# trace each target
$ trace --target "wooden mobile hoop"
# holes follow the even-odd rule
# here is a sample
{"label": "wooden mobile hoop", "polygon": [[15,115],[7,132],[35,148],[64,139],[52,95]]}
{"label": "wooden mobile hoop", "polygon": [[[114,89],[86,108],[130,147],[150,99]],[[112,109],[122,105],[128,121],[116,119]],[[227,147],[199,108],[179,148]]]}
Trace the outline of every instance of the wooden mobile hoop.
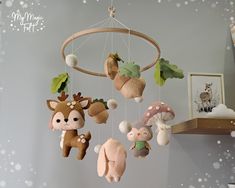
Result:
{"label": "wooden mobile hoop", "polygon": [[[75,33],[65,40],[61,48],[61,53],[64,60],[65,62],[65,56],[66,58],[65,52],[65,48],[72,42],[76,39],[80,37],[92,34],[99,33],[122,33],[131,35],[136,36],[145,40],[150,44],[151,44],[156,48],[156,52],[157,54],[153,62],[153,63],[150,64],[141,68],[140,71],[143,72],[149,69],[155,65],[159,59],[161,54],[160,47],[156,41],[152,38],[145,34],[141,33],[140,32],[124,28],[108,27],[101,28],[103,27],[99,28],[94,28],[88,29]],[[86,74],[92,75],[94,76],[107,77],[105,73],[94,72],[89,70],[87,70],[78,66],[76,66],[72,67],[76,70],[77,70]],[[113,12],[110,12],[110,17],[114,17]]]}

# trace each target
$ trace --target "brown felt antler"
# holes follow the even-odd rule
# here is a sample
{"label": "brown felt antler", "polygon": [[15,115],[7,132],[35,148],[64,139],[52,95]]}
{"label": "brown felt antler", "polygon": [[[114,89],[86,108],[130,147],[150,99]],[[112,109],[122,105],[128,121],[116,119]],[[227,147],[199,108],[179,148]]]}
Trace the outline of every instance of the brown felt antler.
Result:
{"label": "brown felt antler", "polygon": [[57,97],[59,101],[60,99],[61,102],[66,100],[67,99],[69,95],[67,93],[66,95],[64,91],[60,94],[62,95]]}
{"label": "brown felt antler", "polygon": [[74,94],[73,97],[75,101],[79,101],[84,98],[81,96],[81,92],[78,92],[78,94]]}

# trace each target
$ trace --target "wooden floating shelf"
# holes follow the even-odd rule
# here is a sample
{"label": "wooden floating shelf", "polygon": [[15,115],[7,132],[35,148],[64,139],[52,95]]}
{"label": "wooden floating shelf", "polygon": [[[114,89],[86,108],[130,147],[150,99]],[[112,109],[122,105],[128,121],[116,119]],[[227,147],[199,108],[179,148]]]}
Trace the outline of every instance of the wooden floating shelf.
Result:
{"label": "wooden floating shelf", "polygon": [[231,131],[235,131],[235,119],[228,119],[210,118],[196,118],[174,125],[173,125],[171,130],[173,134],[197,134],[224,135],[230,135]]}

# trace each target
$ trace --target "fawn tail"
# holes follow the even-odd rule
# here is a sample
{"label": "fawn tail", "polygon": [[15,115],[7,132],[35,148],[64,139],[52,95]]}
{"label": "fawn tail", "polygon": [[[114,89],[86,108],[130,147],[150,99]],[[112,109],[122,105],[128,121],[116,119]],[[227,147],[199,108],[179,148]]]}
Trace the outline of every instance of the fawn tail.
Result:
{"label": "fawn tail", "polygon": [[88,142],[91,138],[91,134],[89,130],[85,135],[85,138]]}

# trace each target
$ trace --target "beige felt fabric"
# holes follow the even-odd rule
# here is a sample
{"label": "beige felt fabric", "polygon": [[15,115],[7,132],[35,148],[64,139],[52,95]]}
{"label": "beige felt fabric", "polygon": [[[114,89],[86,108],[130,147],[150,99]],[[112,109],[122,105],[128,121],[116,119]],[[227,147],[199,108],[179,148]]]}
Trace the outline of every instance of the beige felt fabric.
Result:
{"label": "beige felt fabric", "polygon": [[143,94],[144,89],[146,84],[144,79],[140,78],[141,79],[137,78],[132,78],[126,82],[120,90],[121,94],[126,98],[130,98],[141,97]]}
{"label": "beige felt fabric", "polygon": [[109,56],[106,60],[104,64],[104,71],[107,77],[108,77],[113,80],[114,79],[116,74],[117,74],[118,70],[118,64],[117,60],[114,60],[116,59],[111,56],[113,55]]}
{"label": "beige felt fabric", "polygon": [[107,123],[106,122],[109,116],[108,112],[103,103],[99,102],[94,102],[96,103],[91,104],[88,110],[88,115],[92,117],[97,124]]}
{"label": "beige felt fabric", "polygon": [[126,155],[127,157],[126,151],[123,145],[118,141],[114,139],[110,138],[102,145],[99,154],[97,164],[97,170],[98,174],[100,177],[105,176],[108,182],[116,182],[120,181],[120,179],[124,172],[126,167]]}
{"label": "beige felt fabric", "polygon": [[79,160],[81,160],[85,157],[86,153],[87,148],[88,150],[89,144],[89,140],[91,139],[91,135],[90,132],[88,132],[85,134],[78,135],[78,134],[77,130],[69,130],[65,132],[63,144],[62,151],[64,157],[68,157],[70,152],[71,148],[76,148],[78,149],[77,158]]}

